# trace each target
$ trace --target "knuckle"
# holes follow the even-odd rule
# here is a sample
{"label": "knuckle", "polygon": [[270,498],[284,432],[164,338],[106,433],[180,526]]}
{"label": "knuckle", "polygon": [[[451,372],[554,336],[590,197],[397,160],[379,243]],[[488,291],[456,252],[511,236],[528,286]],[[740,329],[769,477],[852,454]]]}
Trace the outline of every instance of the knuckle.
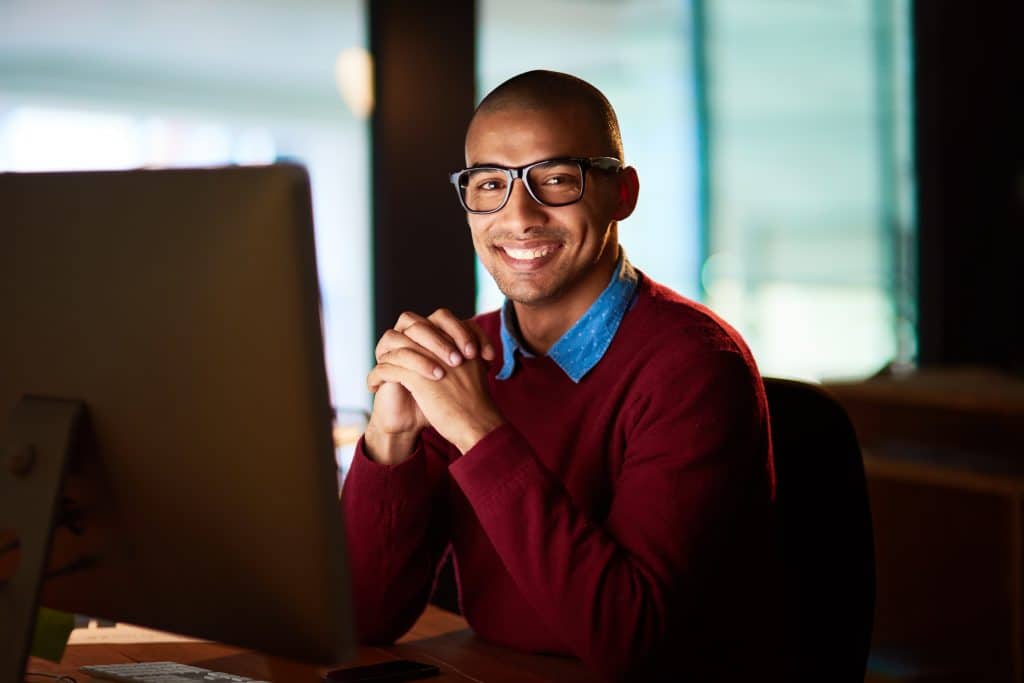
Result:
{"label": "knuckle", "polygon": [[375,356],[378,360],[399,342],[402,334],[394,330],[388,330],[380,338],[375,348]]}
{"label": "knuckle", "polygon": [[399,316],[393,329],[403,329],[408,327],[421,319],[421,317],[411,311],[404,311]]}

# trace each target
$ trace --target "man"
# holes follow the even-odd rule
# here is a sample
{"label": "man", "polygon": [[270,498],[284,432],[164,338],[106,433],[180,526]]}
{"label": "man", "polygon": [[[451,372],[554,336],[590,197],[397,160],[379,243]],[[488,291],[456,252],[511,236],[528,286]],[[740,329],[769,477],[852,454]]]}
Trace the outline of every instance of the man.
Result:
{"label": "man", "polygon": [[771,681],[779,626],[771,517],[774,486],[765,396],[753,360],[739,336],[710,312],[657,284],[630,265],[618,243],[618,225],[636,206],[639,189],[637,170],[622,164],[623,150],[615,113],[594,86],[564,74],[536,70],[510,79],[485,98],[471,121],[466,140],[467,170],[452,175],[478,256],[507,298],[502,310],[462,322],[442,308],[427,318],[406,312],[380,340],[368,385],[375,395],[372,417],[357,450],[341,499],[348,536],[359,631],[368,642],[389,642],[407,631],[425,607],[439,559],[449,545],[453,550],[464,616],[480,637],[520,650],[575,655],[594,671],[614,680],[660,674],[674,680],[734,680],[744,674]]}

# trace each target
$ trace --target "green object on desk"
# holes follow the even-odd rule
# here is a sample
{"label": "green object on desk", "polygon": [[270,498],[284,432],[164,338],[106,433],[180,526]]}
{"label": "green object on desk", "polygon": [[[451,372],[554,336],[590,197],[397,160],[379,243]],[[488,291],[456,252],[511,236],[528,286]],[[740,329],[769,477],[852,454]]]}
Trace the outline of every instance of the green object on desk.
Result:
{"label": "green object on desk", "polygon": [[71,632],[75,624],[74,615],[46,608],[40,608],[37,615],[30,655],[56,662],[61,660]]}

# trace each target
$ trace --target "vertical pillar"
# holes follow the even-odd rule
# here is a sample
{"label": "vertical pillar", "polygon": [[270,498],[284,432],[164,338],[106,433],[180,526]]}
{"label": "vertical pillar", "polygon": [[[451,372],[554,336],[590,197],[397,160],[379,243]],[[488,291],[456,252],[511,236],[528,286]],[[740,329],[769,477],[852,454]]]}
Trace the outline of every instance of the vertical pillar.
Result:
{"label": "vertical pillar", "polygon": [[377,334],[392,326],[404,309],[427,314],[440,307],[449,308],[462,318],[472,314],[475,307],[474,254],[465,216],[448,181],[448,173],[464,166],[464,134],[475,104],[475,56],[476,16],[474,0],[454,0],[440,4],[410,0],[368,0],[370,46],[375,62],[375,109],[372,120],[372,193],[374,326]]}
{"label": "vertical pillar", "polygon": [[1024,246],[1024,135],[1020,72],[1020,27],[1024,21],[1024,4],[1018,2],[968,3],[957,0],[922,0],[914,3],[915,141],[919,238],[918,245],[919,357],[922,364],[949,363],[983,363],[1019,370],[1024,369],[1024,317],[1021,299],[1024,286],[1020,261]]}

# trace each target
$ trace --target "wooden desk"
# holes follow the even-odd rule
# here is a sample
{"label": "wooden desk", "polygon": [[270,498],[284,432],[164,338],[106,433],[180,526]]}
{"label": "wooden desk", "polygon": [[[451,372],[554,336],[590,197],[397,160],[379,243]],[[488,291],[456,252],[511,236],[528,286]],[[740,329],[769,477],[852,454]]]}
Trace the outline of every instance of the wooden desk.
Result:
{"label": "wooden desk", "polygon": [[[487,643],[474,636],[462,617],[429,605],[425,612],[410,631],[395,645],[388,647],[360,647],[355,660],[343,666],[363,665],[405,658],[436,664],[443,671],[441,676],[425,680],[443,682],[529,683],[554,682],[572,683],[597,680],[576,660],[519,653]],[[211,642],[197,640],[129,627],[75,632],[60,664],[33,658],[29,662],[27,671],[71,675],[81,683],[91,678],[77,670],[81,665],[119,663],[137,661],[174,661],[214,670],[282,683],[320,682],[320,673],[326,669],[261,655],[256,652]],[[40,677],[27,677],[26,682],[38,683],[48,680]]]}

